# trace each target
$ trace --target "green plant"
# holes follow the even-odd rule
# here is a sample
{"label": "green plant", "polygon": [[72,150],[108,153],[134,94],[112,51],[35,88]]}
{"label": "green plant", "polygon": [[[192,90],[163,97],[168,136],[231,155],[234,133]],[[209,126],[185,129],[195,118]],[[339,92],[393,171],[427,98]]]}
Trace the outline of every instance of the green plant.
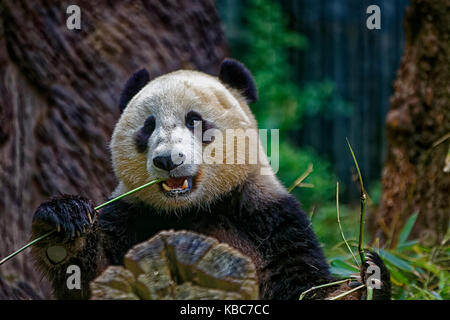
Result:
{"label": "green plant", "polygon": [[[440,245],[432,248],[423,247],[417,240],[407,241],[419,214],[416,212],[409,217],[400,233],[397,245],[394,249],[379,249],[379,254],[383,258],[390,273],[393,286],[392,295],[394,299],[450,299],[450,255],[449,232]],[[334,257],[330,260],[331,270],[336,276],[348,278],[353,275],[358,273],[358,262],[348,241],[344,234],[340,219],[339,198],[339,184],[337,184],[336,199],[337,222],[347,251],[344,255]],[[361,261],[364,261],[363,248],[364,220],[366,191],[364,190],[362,178],[353,150],[347,141],[357,169],[361,188],[361,202],[358,249]],[[372,291],[367,288],[367,297],[371,297]],[[355,240],[352,245],[356,247]]]}
{"label": "green plant", "polygon": [[280,144],[280,148],[279,152],[280,156],[280,164],[278,176],[285,186],[289,186],[293,183],[300,173],[306,171],[309,165],[313,164],[313,172],[302,182],[309,184],[311,187],[303,187],[295,188],[292,192],[301,202],[304,208],[308,212],[312,212],[329,203],[333,198],[334,181],[336,180],[332,172],[330,164],[317,155],[312,149],[306,148],[301,150],[286,142]]}
{"label": "green plant", "polygon": [[[406,223],[401,232],[398,244],[394,249],[379,249],[379,252],[391,274],[392,290],[392,295],[393,299],[435,300],[450,299],[450,232],[445,238],[440,245],[432,248],[426,247],[422,245],[416,240],[407,240],[411,230],[417,218],[417,213],[411,216]],[[349,277],[349,275],[358,271],[357,267],[354,265],[351,254],[347,252],[330,258],[331,270],[334,275],[340,277]],[[357,248],[357,241],[350,241],[350,246]],[[339,242],[340,251],[344,253],[344,247]]]}

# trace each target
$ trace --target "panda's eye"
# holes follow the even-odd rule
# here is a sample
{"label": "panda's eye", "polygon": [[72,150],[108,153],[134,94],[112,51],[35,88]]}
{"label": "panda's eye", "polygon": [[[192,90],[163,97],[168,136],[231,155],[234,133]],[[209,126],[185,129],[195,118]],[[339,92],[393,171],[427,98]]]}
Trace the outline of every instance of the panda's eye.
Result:
{"label": "panda's eye", "polygon": [[195,127],[199,125],[202,120],[202,119],[201,115],[194,111],[190,111],[186,116],[186,125],[189,129],[193,129]]}

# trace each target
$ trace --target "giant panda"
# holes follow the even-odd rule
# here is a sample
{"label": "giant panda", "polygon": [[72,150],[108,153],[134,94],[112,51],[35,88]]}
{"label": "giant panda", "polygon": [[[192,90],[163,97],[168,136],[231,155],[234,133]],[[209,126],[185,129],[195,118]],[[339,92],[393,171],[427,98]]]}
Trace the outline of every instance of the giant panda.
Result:
{"label": "giant panda", "polygon": [[[235,148],[229,154],[243,160],[232,162],[197,162],[191,161],[214,141],[214,137],[204,137],[209,128],[224,132],[228,129],[257,129],[257,122],[248,105],[257,100],[257,91],[252,75],[241,62],[226,58],[221,65],[218,77],[196,71],[180,70],[160,76],[150,81],[149,73],[144,69],[137,72],[127,81],[119,102],[122,113],[115,127],[110,144],[113,168],[119,183],[111,197],[122,194],[154,179],[163,178],[167,180],[96,211],[90,201],[79,196],[65,195],[54,198],[40,205],[34,214],[32,228],[32,237],[37,237],[51,230],[58,231],[33,247],[32,253],[38,267],[51,282],[56,297],[62,299],[89,299],[89,283],[108,265],[121,265],[125,254],[133,245],[146,240],[162,230],[187,230],[213,237],[234,247],[252,260],[257,269],[261,299],[297,299],[302,292],[314,286],[335,280],[331,275],[320,246],[307,218],[296,199],[282,186],[271,169],[266,154],[260,155],[258,163],[249,163],[249,147],[241,151]],[[377,265],[381,270],[381,289],[375,290],[374,298],[390,299],[389,274],[380,258],[374,253],[369,253],[367,261],[361,269],[361,275],[364,280],[368,265]],[[69,290],[66,285],[67,269],[72,264],[81,268],[82,279],[81,290]],[[313,292],[315,298],[326,298],[348,289],[352,286],[345,283]],[[66,252],[60,261],[52,251],[60,245]],[[358,300],[362,295],[357,292],[349,297]],[[230,147],[229,142],[222,142],[225,148]],[[193,133],[201,129],[200,135]]]}

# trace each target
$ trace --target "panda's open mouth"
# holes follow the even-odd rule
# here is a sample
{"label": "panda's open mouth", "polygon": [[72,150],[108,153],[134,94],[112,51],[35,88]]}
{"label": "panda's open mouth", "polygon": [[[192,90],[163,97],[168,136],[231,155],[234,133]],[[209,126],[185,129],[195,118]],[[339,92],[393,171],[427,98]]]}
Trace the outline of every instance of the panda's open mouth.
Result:
{"label": "panda's open mouth", "polygon": [[190,192],[193,186],[193,177],[187,176],[189,177],[181,177],[171,178],[160,183],[161,188],[164,194],[168,196],[179,196],[184,195]]}

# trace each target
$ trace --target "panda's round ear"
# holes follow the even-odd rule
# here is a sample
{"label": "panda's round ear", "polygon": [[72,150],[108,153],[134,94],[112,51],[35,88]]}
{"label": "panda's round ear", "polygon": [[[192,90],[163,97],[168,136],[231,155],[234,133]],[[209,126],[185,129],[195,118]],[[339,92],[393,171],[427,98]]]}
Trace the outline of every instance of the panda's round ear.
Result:
{"label": "panda's round ear", "polygon": [[258,101],[258,95],[256,87],[255,82],[251,73],[242,63],[233,59],[227,58],[223,60],[221,65],[219,75],[219,79],[224,83],[228,85],[233,88],[240,90],[246,99],[248,103],[252,103]]}
{"label": "panda's round ear", "polygon": [[128,79],[120,96],[119,105],[120,111],[123,112],[130,100],[150,81],[150,77],[149,72],[145,69],[141,69],[137,71]]}

